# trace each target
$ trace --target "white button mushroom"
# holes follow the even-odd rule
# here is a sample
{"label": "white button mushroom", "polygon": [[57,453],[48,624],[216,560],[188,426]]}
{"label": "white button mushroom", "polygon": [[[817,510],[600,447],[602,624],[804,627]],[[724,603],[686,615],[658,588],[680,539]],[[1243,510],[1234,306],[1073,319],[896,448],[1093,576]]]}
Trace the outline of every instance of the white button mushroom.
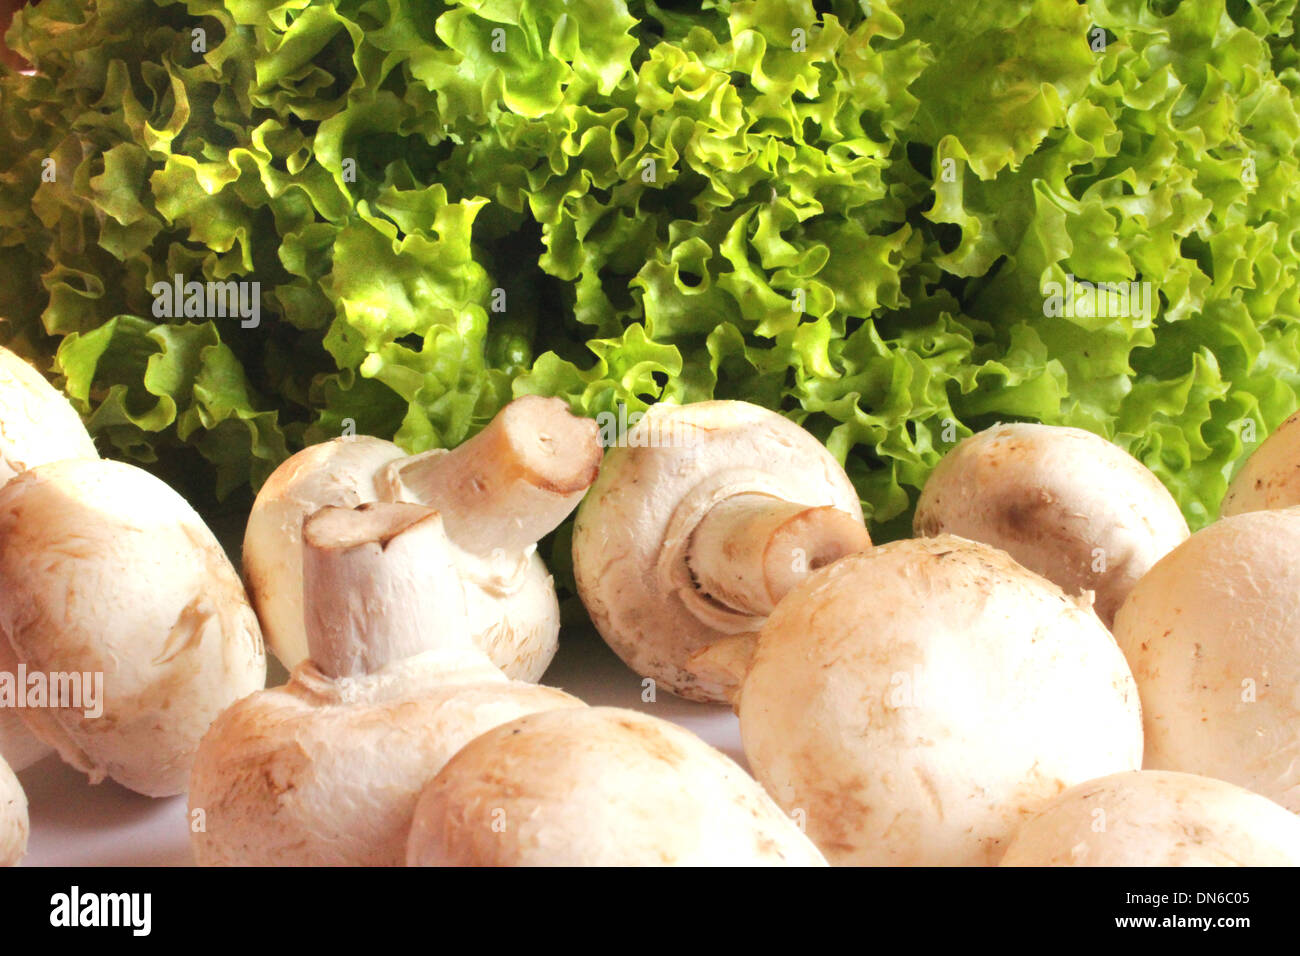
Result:
{"label": "white button mushroom", "polygon": [[0,757],[0,867],[16,865],[26,853],[29,830],[27,802],[24,792],[14,773],[5,760]]}
{"label": "white button mushroom", "polygon": [[[22,719],[19,710],[6,704],[4,690],[0,687],[0,760],[4,760],[16,771],[22,770],[53,752],[53,748],[35,736]],[[0,633],[0,682],[10,682],[16,693],[20,675],[18,662],[7,640]]]}
{"label": "white button mushroom", "polygon": [[1160,771],[1136,771],[1117,774],[1075,786],[1055,799],[1020,828],[1000,864],[1004,866],[1180,867],[1193,866],[1300,866],[1300,818],[1267,798],[1220,780],[1189,774]]}
{"label": "white button mushroom", "polygon": [[825,865],[820,852],[739,766],[685,729],[636,711],[604,707],[533,714],[498,727],[471,742],[447,764],[422,793],[411,830],[407,861],[411,866],[621,866],[654,865],[700,866]]}
{"label": "white button mushroom", "polygon": [[[24,360],[7,349],[0,348],[0,486],[21,472],[37,465],[68,458],[98,458],[97,451],[79,416],[64,396]],[[16,770],[22,770],[52,750],[32,734],[15,711],[0,708],[0,756]],[[0,670],[13,674],[12,663],[0,645]]]}
{"label": "white button mushroom", "polygon": [[539,710],[584,706],[562,691],[506,678],[473,641],[459,574],[460,551],[448,538],[439,513],[418,505],[379,502],[352,510],[325,507],[304,523],[304,599],[310,658],[295,668],[286,686],[257,693],[236,703],[216,720],[199,748],[190,785],[192,844],[201,865],[401,865],[411,818],[421,789],[462,745],[496,725]]}
{"label": "white button mushroom", "polygon": [[260,490],[250,514],[243,546],[244,575],[269,647],[290,670],[307,657],[308,643],[303,621],[301,526],[306,517],[324,506],[350,507],[376,501],[421,503],[440,511],[448,536],[459,547],[458,574],[463,585],[476,640],[508,677],[538,681],[556,651],[560,616],[553,583],[534,545],[572,511],[596,475],[602,453],[595,422],[571,415],[563,401],[527,395],[508,404],[482,432],[452,451],[436,450],[409,457],[394,443],[366,436],[340,438],[304,449],[280,465]]}
{"label": "white button mushroom", "polygon": [[1131,593],[1115,621],[1115,636],[1129,660],[1141,694],[1146,728],[1146,767],[1218,777],[1263,794],[1293,811],[1300,812],[1300,509],[1240,513],[1203,528],[1155,565]]}
{"label": "white button mushroom", "polygon": [[0,348],[0,480],[1,485],[18,474],[37,465],[69,458],[99,458],[98,453],[78,414],[65,397],[25,361],[7,349]]}
{"label": "white button mushroom", "polygon": [[61,698],[19,711],[30,728],[96,784],[107,776],[144,795],[161,796],[183,792],[199,737],[228,704],[265,684],[265,657],[257,622],[236,573],[214,537],[191,507],[162,481],[128,464],[92,459],[71,459],[38,466],[12,479],[0,492],[0,630],[17,662],[51,686],[57,677]]}
{"label": "white button mushroom", "polygon": [[1073,594],[1094,591],[1096,612],[1108,627],[1132,587],[1159,558],[1188,537],[1188,526],[1173,498],[1151,471],[1114,444],[1082,429],[1027,423],[997,425],[963,440],[944,457],[926,482],[914,515],[914,532],[924,536],[949,533],[990,544],[1009,553],[1018,562]]}
{"label": "white button mushroom", "polygon": [[[40,740],[28,729],[16,711],[6,708],[0,710],[0,759],[11,761],[13,767],[23,769],[35,763],[54,750]],[[14,668],[9,664],[0,661],[0,672],[14,674]],[[7,656],[0,647],[0,659]]]}
{"label": "white button mushroom", "polygon": [[1265,441],[1256,448],[1233,479],[1221,504],[1220,515],[1224,517],[1258,510],[1277,509],[1300,505],[1300,411],[1284,421]]}
{"label": "white button mushroom", "polygon": [[681,406],[653,405],[626,438],[626,445],[608,449],[599,476],[577,512],[573,538],[574,573],[579,593],[598,631],[629,667],[675,694],[702,701],[725,701],[726,686],[693,664],[692,656],[728,636],[754,635],[780,598],[812,570],[870,545],[856,490],[832,455],[808,432],[774,412],[744,402],[714,401]]}
{"label": "white button mushroom", "polygon": [[765,625],[737,699],[744,750],[754,774],[787,812],[806,814],[807,832],[834,865],[992,865],[1021,821],[1069,786],[1104,774],[1141,766],[1142,721],[1136,687],[1115,641],[1090,609],[988,545],[946,535],[895,542],[844,558],[811,576],[782,600]]}

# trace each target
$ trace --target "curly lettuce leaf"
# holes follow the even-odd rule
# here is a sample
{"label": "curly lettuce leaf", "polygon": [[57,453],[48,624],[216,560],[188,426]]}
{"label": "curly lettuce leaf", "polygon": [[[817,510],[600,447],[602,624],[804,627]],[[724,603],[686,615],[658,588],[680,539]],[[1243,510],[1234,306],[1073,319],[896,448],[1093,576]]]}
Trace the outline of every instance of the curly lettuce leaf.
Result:
{"label": "curly lettuce leaf", "polygon": [[[1296,406],[1300,374],[1300,294],[1297,290],[1300,54],[1295,0],[954,4],[929,0],[709,0],[688,8],[645,0],[391,1],[349,0],[46,0],[18,16],[8,40],[40,73],[0,74],[0,337],[62,378],[95,433],[114,453],[158,466],[185,453],[202,457],[221,493],[256,485],[292,449],[354,429],[396,439],[411,450],[458,444],[517,394],[562,395],[579,414],[717,398],[748,399],[782,411],[822,438],[853,476],[878,539],[901,533],[927,473],[957,439],[1001,419],[1084,426],[1126,447],[1161,476],[1195,527],[1212,519],[1235,462]],[[233,318],[154,315],[152,287],[174,279],[259,283],[262,323],[249,329]],[[1146,287],[1150,315],[1059,315],[1045,305],[1046,289],[1072,280]]]}

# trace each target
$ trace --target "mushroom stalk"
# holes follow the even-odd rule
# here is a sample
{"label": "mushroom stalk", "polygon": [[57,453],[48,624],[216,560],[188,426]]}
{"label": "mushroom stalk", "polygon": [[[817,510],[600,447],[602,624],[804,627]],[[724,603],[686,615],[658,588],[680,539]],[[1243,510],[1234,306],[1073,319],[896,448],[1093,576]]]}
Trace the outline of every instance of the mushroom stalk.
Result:
{"label": "mushroom stalk", "polygon": [[479,434],[451,451],[436,450],[393,462],[385,472],[394,500],[415,501],[441,511],[448,536],[461,548],[481,556],[497,551],[518,552],[529,548],[563,521],[576,506],[598,471],[601,453],[592,422],[572,416],[563,402],[527,395],[510,404]]}
{"label": "mushroom stalk", "polygon": [[685,558],[699,589],[716,601],[743,613],[767,616],[779,601],[811,572],[845,555],[868,549],[872,545],[866,527],[852,515],[833,506],[810,507],[767,494],[742,492],[724,499],[711,508],[692,534]]}
{"label": "mushroom stalk", "polygon": [[429,621],[447,622],[459,639],[467,628],[464,594],[458,579],[453,550],[445,535],[440,514],[415,504],[367,504],[357,509],[326,507],[304,522],[304,605],[311,658],[321,672],[335,679],[375,673],[391,661],[406,659],[430,649]]}

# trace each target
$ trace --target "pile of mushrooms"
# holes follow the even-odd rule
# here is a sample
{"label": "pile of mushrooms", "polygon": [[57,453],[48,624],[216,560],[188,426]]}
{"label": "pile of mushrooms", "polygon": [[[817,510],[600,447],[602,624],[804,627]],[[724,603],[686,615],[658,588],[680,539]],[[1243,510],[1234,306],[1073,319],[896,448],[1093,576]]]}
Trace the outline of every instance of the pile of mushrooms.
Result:
{"label": "pile of mushrooms", "polygon": [[[1285,627],[1299,588],[1288,570],[1300,566],[1300,524],[1289,542],[1291,514],[1223,521],[1191,538],[1177,504],[1149,470],[1111,443],[1077,429],[1024,424],[998,425],[959,444],[937,467],[917,504],[916,539],[875,548],[848,533],[848,523],[803,522],[808,538],[772,534],[804,506],[833,506],[807,483],[820,464],[832,490],[841,483],[822,455],[784,462],[780,454],[799,440],[773,440],[763,413],[730,402],[652,409],[641,425],[672,442],[636,441],[612,452],[577,516],[573,555],[581,594],[605,640],[636,670],[688,698],[734,700],[749,766],[786,812],[807,814],[808,832],[832,863],[997,863],[1023,822],[1039,813],[1063,790],[1140,768],[1148,745],[1147,765],[1232,780],[1262,795],[1244,806],[1300,808],[1295,708],[1300,705],[1300,647]],[[1281,454],[1291,431],[1283,427],[1234,483],[1276,487],[1300,467],[1300,453]],[[782,581],[769,557],[818,538],[834,544],[804,549],[821,557]],[[1242,836],[1241,861],[1259,857]]]}
{"label": "pile of mushrooms", "polygon": [[[437,511],[409,503],[375,503],[353,509],[323,508],[304,523],[304,602],[310,656],[294,670],[287,685],[243,698],[216,720],[201,744],[189,788],[196,859],[206,865],[388,865],[452,861],[471,865],[542,862],[594,865],[617,861],[664,864],[816,864],[822,856],[740,768],[686,731],[636,712],[590,709],[563,691],[507,678],[474,642],[471,621],[456,573],[457,552]],[[501,830],[495,804],[514,824]]]}
{"label": "pile of mushrooms", "polygon": [[[0,349],[0,672],[100,676],[102,699],[0,709],[0,866],[19,862],[28,842],[27,804],[16,774],[50,748],[83,773],[156,797],[187,792],[191,843],[201,865],[1300,865],[1300,498],[1300,414],[1282,425],[1239,470],[1216,522],[1192,535],[1173,498],[1141,463],[1104,439],[1074,428],[1000,424],[960,441],[936,467],[917,502],[913,538],[873,547],[855,489],[835,457],[809,433],[777,413],[736,401],[654,405],[615,448],[602,449],[597,428],[557,399],[520,397],[461,447],[409,455],[390,441],[354,435],[307,448],[281,464],[257,495],[243,541],[243,582],[193,508],[157,479],[127,464],[100,460],[74,409],[27,363]],[[558,594],[536,546],[576,508],[572,556],[577,590],[599,634],[636,675],[685,699],[734,708],[748,770],[681,727],[637,710],[593,706],[541,681],[559,643]],[[291,672],[284,687],[265,688],[264,639]]]}

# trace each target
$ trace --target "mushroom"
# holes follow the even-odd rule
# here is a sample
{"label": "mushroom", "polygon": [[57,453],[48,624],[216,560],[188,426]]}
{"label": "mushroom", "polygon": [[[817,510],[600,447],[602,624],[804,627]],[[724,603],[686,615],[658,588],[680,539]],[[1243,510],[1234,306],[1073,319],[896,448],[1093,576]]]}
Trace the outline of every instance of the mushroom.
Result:
{"label": "mushroom", "polygon": [[1074,594],[1092,590],[1096,612],[1108,628],[1128,592],[1157,560],[1188,537],[1188,526],[1174,499],[1151,471],[1114,444],[1083,429],[1027,423],[1000,424],[964,439],[942,459],[925,484],[914,515],[914,530],[919,537],[948,533],[987,543],[1008,552],[1016,561]]}
{"label": "mushroom", "polygon": [[806,814],[807,832],[833,865],[993,865],[1023,818],[1071,785],[1142,764],[1142,723],[1136,687],[1118,646],[1088,605],[989,546],[949,535],[888,543],[844,558],[814,574],[787,595],[766,622],[736,696],[743,747],[753,773],[787,812]]}
{"label": "mushroom", "polygon": [[[0,346],[0,486],[29,467],[67,458],[98,458],[97,451],[78,414],[65,397],[23,359]],[[51,748],[37,739],[26,727],[16,712],[0,708],[0,756],[16,770],[22,770],[50,752]],[[14,674],[13,661],[0,640],[0,671]]]}
{"label": "mushroom", "polygon": [[464,587],[473,635],[506,676],[538,681],[556,651],[560,615],[553,584],[535,545],[571,512],[597,473],[602,452],[595,422],[571,416],[563,400],[526,396],[509,403],[480,434],[451,451],[437,449],[409,457],[394,443],[367,436],[348,436],[306,448],[281,464],[260,490],[250,514],[242,551],[245,579],[270,649],[290,670],[308,656],[308,639],[304,628],[301,529],[304,518],[326,505],[349,508],[375,501],[419,503],[439,510],[448,536],[457,547],[456,575]]}
{"label": "mushroom", "polygon": [[63,395],[23,359],[0,346],[0,480],[2,484],[22,472],[37,465],[69,458],[99,458],[98,453],[77,412]]}
{"label": "mushroom", "polygon": [[8,641],[0,633],[0,760],[4,760],[16,772],[26,769],[53,752],[53,748],[33,734],[21,717],[18,709],[6,705],[5,688],[11,686],[16,694],[22,673],[19,668],[19,663]]}
{"label": "mushroom", "polygon": [[[17,770],[25,769],[53,752],[53,748],[38,739],[28,728],[16,711],[0,708],[0,757]],[[0,646],[0,673],[15,674],[16,666],[12,662],[12,654]],[[0,637],[0,645],[5,643]]]}
{"label": "mushroom", "polygon": [[12,769],[4,759],[0,757],[0,867],[16,865],[26,853],[29,830],[28,808],[24,792]]}
{"label": "mushroom", "polygon": [[691,657],[725,637],[753,638],[782,596],[813,569],[871,545],[856,491],[835,458],[813,436],[777,413],[740,401],[712,401],[682,406],[663,404],[653,405],[627,436],[625,445],[608,450],[599,475],[577,513],[573,537],[574,572],[579,593],[599,633],[629,667],[681,697],[703,701],[725,701],[726,687],[697,668]]}
{"label": "mushroom", "polygon": [[1262,796],[1220,780],[1190,774],[1161,771],[1135,771],[1116,774],[1077,785],[1058,796],[1020,828],[1002,860],[1002,866],[1182,867],[1191,866],[1300,866],[1300,817]]}
{"label": "mushroom", "polygon": [[286,686],[257,693],[236,703],[216,720],[201,743],[190,784],[192,843],[201,865],[400,865],[419,791],[466,742],[497,725],[540,710],[583,706],[582,702],[558,690],[507,678],[474,642],[459,573],[462,556],[437,511],[408,503],[373,503],[354,509],[326,507],[307,519],[303,529],[304,604],[310,656],[294,669]]}
{"label": "mushroom", "polygon": [[[107,776],[138,793],[159,797],[183,792],[198,740],[214,717],[231,702],[265,684],[265,657],[257,622],[236,573],[213,536],[193,509],[163,482],[133,465],[95,459],[68,459],[31,468],[0,489],[0,635],[14,661],[28,673],[26,706],[18,712],[32,731],[96,784]],[[44,700],[30,691],[45,686]]]}
{"label": "mushroom", "polygon": [[683,728],[636,711],[607,707],[537,713],[502,725],[472,741],[447,763],[421,794],[410,833],[406,863],[413,866],[690,866],[825,865],[824,858],[801,831],[739,766]]}
{"label": "mushroom", "polygon": [[1146,767],[1213,776],[1261,793],[1294,812],[1300,812],[1300,608],[1300,508],[1237,514],[1200,530],[1156,564],[1131,593],[1115,620],[1115,637],[1128,658],[1142,698],[1146,729]]}
{"label": "mushroom", "polygon": [[1300,411],[1288,418],[1256,448],[1232,480],[1220,508],[1221,518],[1253,511],[1285,508],[1300,505]]}

